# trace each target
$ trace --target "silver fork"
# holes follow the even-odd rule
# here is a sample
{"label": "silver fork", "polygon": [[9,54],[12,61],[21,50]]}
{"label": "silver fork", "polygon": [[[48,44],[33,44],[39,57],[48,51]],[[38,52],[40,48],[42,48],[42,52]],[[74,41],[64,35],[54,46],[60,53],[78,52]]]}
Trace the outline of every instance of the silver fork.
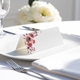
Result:
{"label": "silver fork", "polygon": [[27,73],[27,71],[32,72],[36,74],[43,80],[49,80],[47,78],[40,74],[35,71],[34,71],[30,69],[26,69],[19,65],[15,62],[12,60],[7,60],[6,62],[16,71],[24,73]]}

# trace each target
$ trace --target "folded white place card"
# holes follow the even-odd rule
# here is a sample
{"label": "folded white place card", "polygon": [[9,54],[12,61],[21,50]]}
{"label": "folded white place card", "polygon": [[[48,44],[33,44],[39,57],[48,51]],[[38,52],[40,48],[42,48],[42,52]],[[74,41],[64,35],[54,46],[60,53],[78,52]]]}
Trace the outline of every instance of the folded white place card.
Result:
{"label": "folded white place card", "polygon": [[76,79],[79,79],[80,80],[80,46],[75,48],[74,48],[70,50],[63,52],[52,55],[45,58],[43,58],[39,60],[34,61],[32,64],[33,66],[44,71],[46,70],[52,73],[56,73],[66,76]]}
{"label": "folded white place card", "polygon": [[59,27],[51,27],[53,28],[44,29],[46,30],[35,31],[28,33],[21,34],[18,42],[16,48],[17,53],[22,54],[30,54],[42,51],[50,48],[58,46],[63,44],[63,42],[61,34],[58,28]]}

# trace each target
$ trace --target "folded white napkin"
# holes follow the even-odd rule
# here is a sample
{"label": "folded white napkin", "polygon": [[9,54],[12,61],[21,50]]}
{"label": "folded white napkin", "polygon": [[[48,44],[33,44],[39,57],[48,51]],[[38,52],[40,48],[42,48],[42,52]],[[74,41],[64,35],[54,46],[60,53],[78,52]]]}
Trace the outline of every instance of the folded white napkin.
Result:
{"label": "folded white napkin", "polygon": [[52,73],[56,73],[64,75],[72,78],[79,79],[80,80],[80,46],[78,47],[77,47],[67,51],[55,54],[51,56],[44,58],[43,58],[39,60],[34,61],[32,64],[34,67],[44,70],[46,70]]}

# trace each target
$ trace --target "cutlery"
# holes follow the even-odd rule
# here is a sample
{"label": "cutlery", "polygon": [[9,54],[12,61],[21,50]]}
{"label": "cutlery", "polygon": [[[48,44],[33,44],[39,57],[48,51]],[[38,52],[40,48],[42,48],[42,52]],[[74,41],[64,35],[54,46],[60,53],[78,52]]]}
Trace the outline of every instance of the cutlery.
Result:
{"label": "cutlery", "polygon": [[3,30],[3,32],[14,35],[17,35],[14,33],[9,31]]}
{"label": "cutlery", "polygon": [[39,73],[30,69],[26,69],[19,65],[15,62],[12,60],[8,60],[6,61],[13,69],[13,70],[24,73],[27,73],[28,71],[36,74],[43,80],[50,80]]}
{"label": "cutlery", "polygon": [[28,30],[35,31],[40,31],[40,29],[28,27],[26,26],[21,26],[24,28]]}

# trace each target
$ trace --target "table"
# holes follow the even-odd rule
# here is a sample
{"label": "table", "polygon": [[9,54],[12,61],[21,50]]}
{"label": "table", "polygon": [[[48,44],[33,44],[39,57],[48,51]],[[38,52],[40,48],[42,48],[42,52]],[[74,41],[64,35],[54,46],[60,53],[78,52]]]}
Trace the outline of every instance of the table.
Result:
{"label": "table", "polygon": [[[7,60],[11,59],[11,58],[0,55],[0,79],[3,80],[18,80],[16,79],[21,80],[28,80],[26,79],[30,80],[34,79],[32,80],[41,80],[41,79],[31,76],[27,74],[19,73],[12,70],[10,68],[6,63],[6,59]],[[59,26],[60,31],[63,33],[63,32],[71,34],[72,34],[74,31],[76,35],[80,35],[80,30],[79,32],[80,26],[80,21],[64,21],[60,23],[51,23],[51,26],[53,24],[55,26]],[[31,65],[32,61],[21,60],[13,59],[13,60],[19,64],[20,65],[28,68],[32,66]],[[49,74],[54,77],[52,78],[55,80],[55,79],[60,80],[73,80],[73,79],[63,76],[55,74],[51,74],[53,75]],[[11,27],[5,28],[3,29],[8,29],[6,30],[11,29],[12,29],[15,27],[13,26]],[[32,68],[35,70],[39,72],[40,74],[40,71],[39,70]],[[66,26],[67,28],[65,31]],[[28,26],[30,26],[29,24]],[[68,31],[69,29],[69,33]],[[42,71],[41,73],[43,73]]]}

